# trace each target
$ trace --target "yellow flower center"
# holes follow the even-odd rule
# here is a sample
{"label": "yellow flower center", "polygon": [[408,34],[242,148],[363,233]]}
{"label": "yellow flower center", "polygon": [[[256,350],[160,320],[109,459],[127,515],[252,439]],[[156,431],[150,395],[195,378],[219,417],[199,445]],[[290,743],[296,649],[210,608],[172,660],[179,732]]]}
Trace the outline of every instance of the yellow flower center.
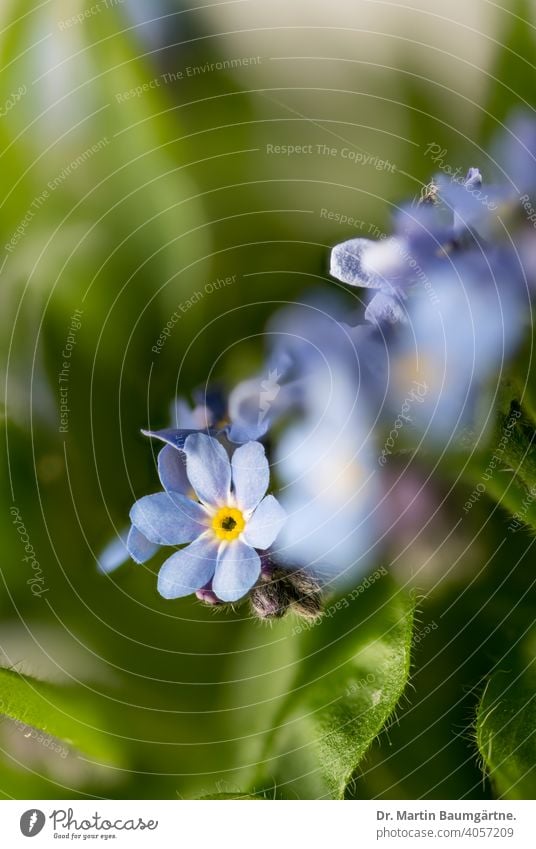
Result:
{"label": "yellow flower center", "polygon": [[221,540],[230,541],[236,539],[241,534],[245,527],[245,520],[243,514],[239,509],[232,507],[224,507],[219,509],[212,519],[212,528],[217,538]]}

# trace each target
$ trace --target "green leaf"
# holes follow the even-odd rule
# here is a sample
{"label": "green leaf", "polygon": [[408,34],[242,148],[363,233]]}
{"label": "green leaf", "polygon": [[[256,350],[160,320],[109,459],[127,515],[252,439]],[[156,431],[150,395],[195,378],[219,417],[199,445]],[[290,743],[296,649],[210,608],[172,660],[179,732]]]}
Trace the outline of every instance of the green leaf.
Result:
{"label": "green leaf", "polygon": [[[505,386],[494,430],[484,449],[475,450],[465,462],[457,477],[464,480],[472,489],[465,502],[464,513],[469,513],[484,494],[513,515],[507,529],[513,533],[523,525],[536,529],[536,438],[535,423],[512,395],[515,391],[511,383]],[[453,478],[452,467],[449,473]]]}
{"label": "green leaf", "polygon": [[90,703],[87,692],[77,689],[58,686],[25,676],[17,672],[3,668],[0,672],[0,714],[10,718],[19,724],[36,729],[61,741],[80,752],[101,762],[117,763],[119,759],[116,746],[105,733],[100,713]]}
{"label": "green leaf", "polygon": [[304,795],[313,792],[309,787],[312,773],[324,784],[326,793],[341,799],[355,771],[371,744],[393,713],[407,682],[410,666],[410,651],[415,601],[409,593],[401,590],[379,570],[351,593],[328,606],[327,617],[304,635],[300,669],[276,720],[276,730],[270,741],[271,754],[283,745],[284,751],[279,754],[276,785],[281,789]]}
{"label": "green leaf", "polygon": [[536,792],[536,668],[518,662],[507,671],[499,671],[493,674],[486,685],[477,713],[477,743],[490,779],[500,796],[512,799],[533,799]]}

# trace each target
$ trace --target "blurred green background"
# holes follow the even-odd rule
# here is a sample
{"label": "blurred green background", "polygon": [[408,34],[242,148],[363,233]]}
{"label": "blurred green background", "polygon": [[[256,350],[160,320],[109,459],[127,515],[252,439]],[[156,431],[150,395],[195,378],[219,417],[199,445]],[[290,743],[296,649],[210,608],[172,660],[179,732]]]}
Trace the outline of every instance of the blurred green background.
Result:
{"label": "blurred green background", "polygon": [[[4,798],[194,798],[274,783],[289,797],[323,796],[305,743],[282,780],[276,760],[264,764],[266,739],[304,651],[291,619],[269,626],[251,619],[248,606],[218,614],[189,599],[166,603],[156,592],[157,561],[141,568],[130,564],[108,577],[98,574],[96,556],[125,525],[132,500],[157,488],[154,449],[140,434],[140,428],[167,426],[171,400],[216,377],[230,387],[262,362],[264,324],[279,304],[298,298],[308,285],[335,286],[326,273],[330,246],[351,236],[387,233],[397,202],[417,195],[436,169],[425,151],[430,143],[441,145],[451,165],[492,170],[488,142],[514,107],[535,101],[534,37],[531,3],[419,3],[413,10],[396,2],[268,3],[258,0],[212,5],[155,2],[52,0],[39,4],[5,0],[0,11],[2,86],[0,101],[1,254],[1,332],[6,466],[3,471],[0,643],[2,666],[67,688],[87,733],[102,742],[90,753],[56,754],[8,718],[0,724],[0,792]],[[442,518],[397,561],[398,577],[421,591],[418,618],[422,626],[438,625],[413,648],[412,686],[354,776],[348,795],[358,798],[488,798],[497,791],[482,775],[475,740],[475,710],[488,672],[514,664],[504,651],[534,656],[526,631],[533,618],[532,537],[521,531],[500,548],[508,516],[484,498],[451,536],[471,487],[459,482],[442,506]],[[46,593],[35,597],[26,583],[30,574],[9,509],[16,504],[42,569]],[[73,313],[80,311],[66,385],[59,382]],[[152,350],[173,311],[184,313],[158,355]],[[340,627],[334,618],[321,626],[320,653]],[[60,432],[60,390],[68,387],[67,432]],[[51,694],[44,699],[54,713],[70,714]],[[212,281],[235,276],[234,283],[209,291]],[[434,478],[432,484],[440,501],[449,486]],[[363,610],[356,601],[351,615],[360,622]]]}

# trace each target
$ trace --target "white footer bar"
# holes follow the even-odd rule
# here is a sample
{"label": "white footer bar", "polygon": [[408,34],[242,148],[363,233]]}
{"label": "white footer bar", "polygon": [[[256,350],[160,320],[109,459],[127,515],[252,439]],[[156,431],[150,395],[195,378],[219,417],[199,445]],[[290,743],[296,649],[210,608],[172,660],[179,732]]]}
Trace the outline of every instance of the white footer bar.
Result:
{"label": "white footer bar", "polygon": [[407,801],[349,801],[345,802],[228,800],[224,801],[53,801],[0,801],[3,847],[58,847],[66,844],[157,847],[180,846],[213,849],[218,846],[240,849],[286,849],[293,846],[311,849],[367,849],[371,847],[451,847],[488,846],[492,849],[536,847],[536,804],[530,801],[500,802],[440,801],[423,802]]}

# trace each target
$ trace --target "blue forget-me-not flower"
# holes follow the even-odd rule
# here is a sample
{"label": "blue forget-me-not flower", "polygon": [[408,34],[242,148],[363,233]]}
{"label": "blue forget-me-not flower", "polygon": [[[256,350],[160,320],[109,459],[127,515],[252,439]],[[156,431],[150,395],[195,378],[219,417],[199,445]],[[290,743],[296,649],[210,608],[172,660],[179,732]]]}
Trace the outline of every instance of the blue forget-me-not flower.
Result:
{"label": "blue forget-me-not flower", "polygon": [[171,555],[161,567],[158,578],[158,590],[166,599],[178,598],[208,587],[220,601],[233,602],[247,594],[260,576],[261,560],[258,550],[264,551],[273,544],[285,520],[285,513],[273,495],[266,495],[269,482],[269,467],[263,446],[257,442],[249,442],[235,449],[230,460],[224,446],[215,438],[197,432],[186,437],[183,453],[168,445],[174,456],[168,450],[158,468],[165,491],[143,497],[133,505],[130,516],[134,530],[155,546],[185,546]]}

